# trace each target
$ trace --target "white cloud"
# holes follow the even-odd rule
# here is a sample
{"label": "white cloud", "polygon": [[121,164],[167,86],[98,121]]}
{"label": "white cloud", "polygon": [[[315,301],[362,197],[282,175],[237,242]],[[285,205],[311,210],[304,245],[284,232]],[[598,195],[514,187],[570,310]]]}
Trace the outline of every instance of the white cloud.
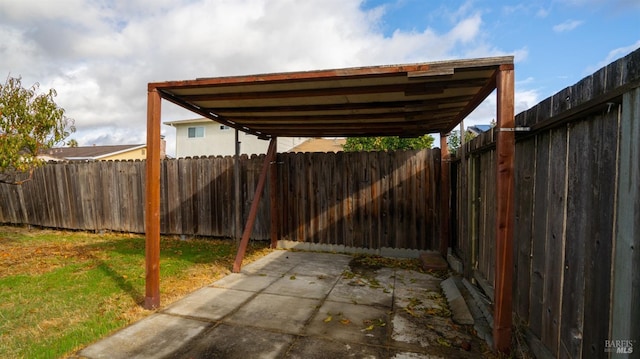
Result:
{"label": "white cloud", "polygon": [[[41,82],[43,91],[53,86],[58,92],[57,101],[76,122],[78,132],[73,136],[82,145],[114,143],[143,143],[146,135],[146,89],[149,82],[187,79],[202,77],[396,63],[431,61],[443,59],[502,55],[507,52],[488,43],[483,30],[482,14],[474,9],[471,0],[450,13],[451,27],[439,33],[428,27],[412,32],[397,31],[386,38],[380,29],[386,7],[380,6],[366,11],[361,8],[362,0],[244,0],[226,1],[204,0],[134,0],[123,2],[100,2],[88,0],[64,0],[53,2],[33,0],[0,0],[0,68],[14,76],[22,75],[24,84]],[[163,102],[163,121],[196,116]],[[517,50],[517,59],[526,58],[526,49]],[[170,142],[173,129],[162,127]]]}
{"label": "white cloud", "polygon": [[640,2],[636,0],[558,0],[558,2],[575,6],[585,7],[602,6],[606,6],[611,9],[618,11],[623,11],[626,9],[640,9]]}
{"label": "white cloud", "polygon": [[534,13],[536,17],[543,18],[547,17],[551,12],[550,8],[542,7],[540,3],[519,3],[515,5],[506,5],[502,7],[502,11],[505,16],[515,16],[521,12],[527,16],[532,13]]}
{"label": "white cloud", "polygon": [[611,50],[603,60],[596,64],[588,67],[585,71],[585,73],[592,73],[626,55],[640,48],[640,39],[634,43],[630,45],[617,48]]}
{"label": "white cloud", "polygon": [[547,8],[540,7],[537,11],[536,13],[536,17],[542,18],[546,18],[551,12],[551,10]]}
{"label": "white cloud", "polygon": [[573,20],[569,19],[571,20],[567,20],[564,22],[553,26],[553,31],[560,33],[561,32],[565,32],[574,30],[574,29],[583,24],[583,21],[577,20]]}

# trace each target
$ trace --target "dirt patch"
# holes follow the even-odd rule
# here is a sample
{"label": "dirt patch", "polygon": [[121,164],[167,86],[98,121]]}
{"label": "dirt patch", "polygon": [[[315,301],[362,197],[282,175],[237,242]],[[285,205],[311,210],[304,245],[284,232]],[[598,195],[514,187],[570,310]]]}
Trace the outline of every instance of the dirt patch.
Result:
{"label": "dirt patch", "polygon": [[0,278],[21,274],[33,276],[49,272],[64,265],[71,260],[77,263],[91,259],[97,251],[96,247],[80,246],[76,243],[42,243],[32,244],[25,242],[15,241],[8,238],[0,238]]}

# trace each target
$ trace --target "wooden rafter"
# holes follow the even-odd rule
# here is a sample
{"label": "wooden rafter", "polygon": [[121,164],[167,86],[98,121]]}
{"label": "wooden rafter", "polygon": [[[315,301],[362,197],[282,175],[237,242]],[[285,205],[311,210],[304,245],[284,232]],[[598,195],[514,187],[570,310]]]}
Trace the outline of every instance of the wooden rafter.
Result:
{"label": "wooden rafter", "polygon": [[[495,88],[495,78],[499,65],[512,64],[512,57],[491,58],[416,64],[355,68],[212,78],[149,84],[158,89],[164,98],[181,106],[233,128],[265,138],[292,135],[301,123],[304,136],[364,136],[369,128],[378,135],[385,135],[420,136],[427,132],[448,132],[483,101]],[[324,123],[321,128],[304,128],[304,122]],[[377,122],[391,122],[387,128],[380,127]]]}

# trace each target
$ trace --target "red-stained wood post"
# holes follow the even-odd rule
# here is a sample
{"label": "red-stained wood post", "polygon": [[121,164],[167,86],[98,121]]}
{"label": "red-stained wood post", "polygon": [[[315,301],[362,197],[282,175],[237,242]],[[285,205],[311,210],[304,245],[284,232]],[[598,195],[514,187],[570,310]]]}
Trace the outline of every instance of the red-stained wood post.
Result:
{"label": "red-stained wood post", "polygon": [[441,201],[440,206],[441,217],[440,222],[440,252],[446,259],[448,248],[450,244],[450,200],[451,196],[450,173],[450,158],[448,144],[447,142],[448,134],[442,132],[440,135],[441,161],[440,184]]}
{"label": "red-stained wood post", "polygon": [[256,217],[259,204],[265,184],[267,175],[271,162],[274,160],[276,151],[276,138],[272,138],[270,142],[268,150],[264,160],[261,172],[249,213],[235,260],[233,268],[233,272],[237,273],[240,272],[242,261],[244,257],[250,236],[252,232]]}
{"label": "red-stained wood post", "polygon": [[[278,191],[278,172],[277,153],[274,152],[273,159],[270,163],[270,209],[271,223],[270,227],[271,248],[276,249],[280,231],[279,225],[280,221],[280,204],[277,191]],[[272,140],[277,149],[277,138],[274,137]]]}
{"label": "red-stained wood post", "polygon": [[509,353],[511,344],[512,320],[513,250],[515,216],[514,193],[515,137],[514,98],[514,65],[501,65],[497,75],[496,83],[497,91],[497,172],[496,257],[495,300],[493,334],[494,347],[498,352]]}
{"label": "red-stained wood post", "polygon": [[145,226],[145,263],[146,267],[145,292],[145,300],[144,307],[147,309],[154,309],[160,307],[159,272],[160,246],[160,153],[161,135],[160,131],[161,109],[161,99],[160,95],[155,88],[148,89],[147,134],[146,181]]}

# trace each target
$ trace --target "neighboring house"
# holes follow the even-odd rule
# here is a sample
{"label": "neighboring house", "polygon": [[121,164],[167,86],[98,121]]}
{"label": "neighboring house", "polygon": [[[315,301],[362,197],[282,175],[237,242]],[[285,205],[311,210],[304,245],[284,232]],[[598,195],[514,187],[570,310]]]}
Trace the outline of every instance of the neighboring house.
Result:
{"label": "neighboring house", "polygon": [[[235,155],[235,129],[206,118],[193,119],[164,122],[164,124],[176,128],[176,157],[181,158],[185,157],[217,155],[226,156]],[[262,154],[266,153],[268,147],[269,141],[259,139],[255,136],[241,131],[239,135],[240,149],[240,153],[249,155],[254,154]],[[277,152],[286,152],[292,148],[306,140],[306,138],[301,138],[279,137],[277,144]]]}
{"label": "neighboring house", "polygon": [[[146,159],[146,144],[136,144],[132,145],[120,145],[68,147],[51,148],[41,152],[38,157],[46,161],[72,161],[76,160],[91,161],[126,160],[142,160]],[[165,143],[162,139],[161,146],[161,158],[165,159]]]}
{"label": "neighboring house", "polygon": [[473,126],[468,126],[466,130],[472,134],[473,134],[474,137],[480,135],[481,133],[489,131],[493,126],[491,125],[475,125]]}
{"label": "neighboring house", "polygon": [[339,152],[343,151],[343,147],[347,140],[343,138],[312,138],[305,141],[293,148],[287,152]]}

